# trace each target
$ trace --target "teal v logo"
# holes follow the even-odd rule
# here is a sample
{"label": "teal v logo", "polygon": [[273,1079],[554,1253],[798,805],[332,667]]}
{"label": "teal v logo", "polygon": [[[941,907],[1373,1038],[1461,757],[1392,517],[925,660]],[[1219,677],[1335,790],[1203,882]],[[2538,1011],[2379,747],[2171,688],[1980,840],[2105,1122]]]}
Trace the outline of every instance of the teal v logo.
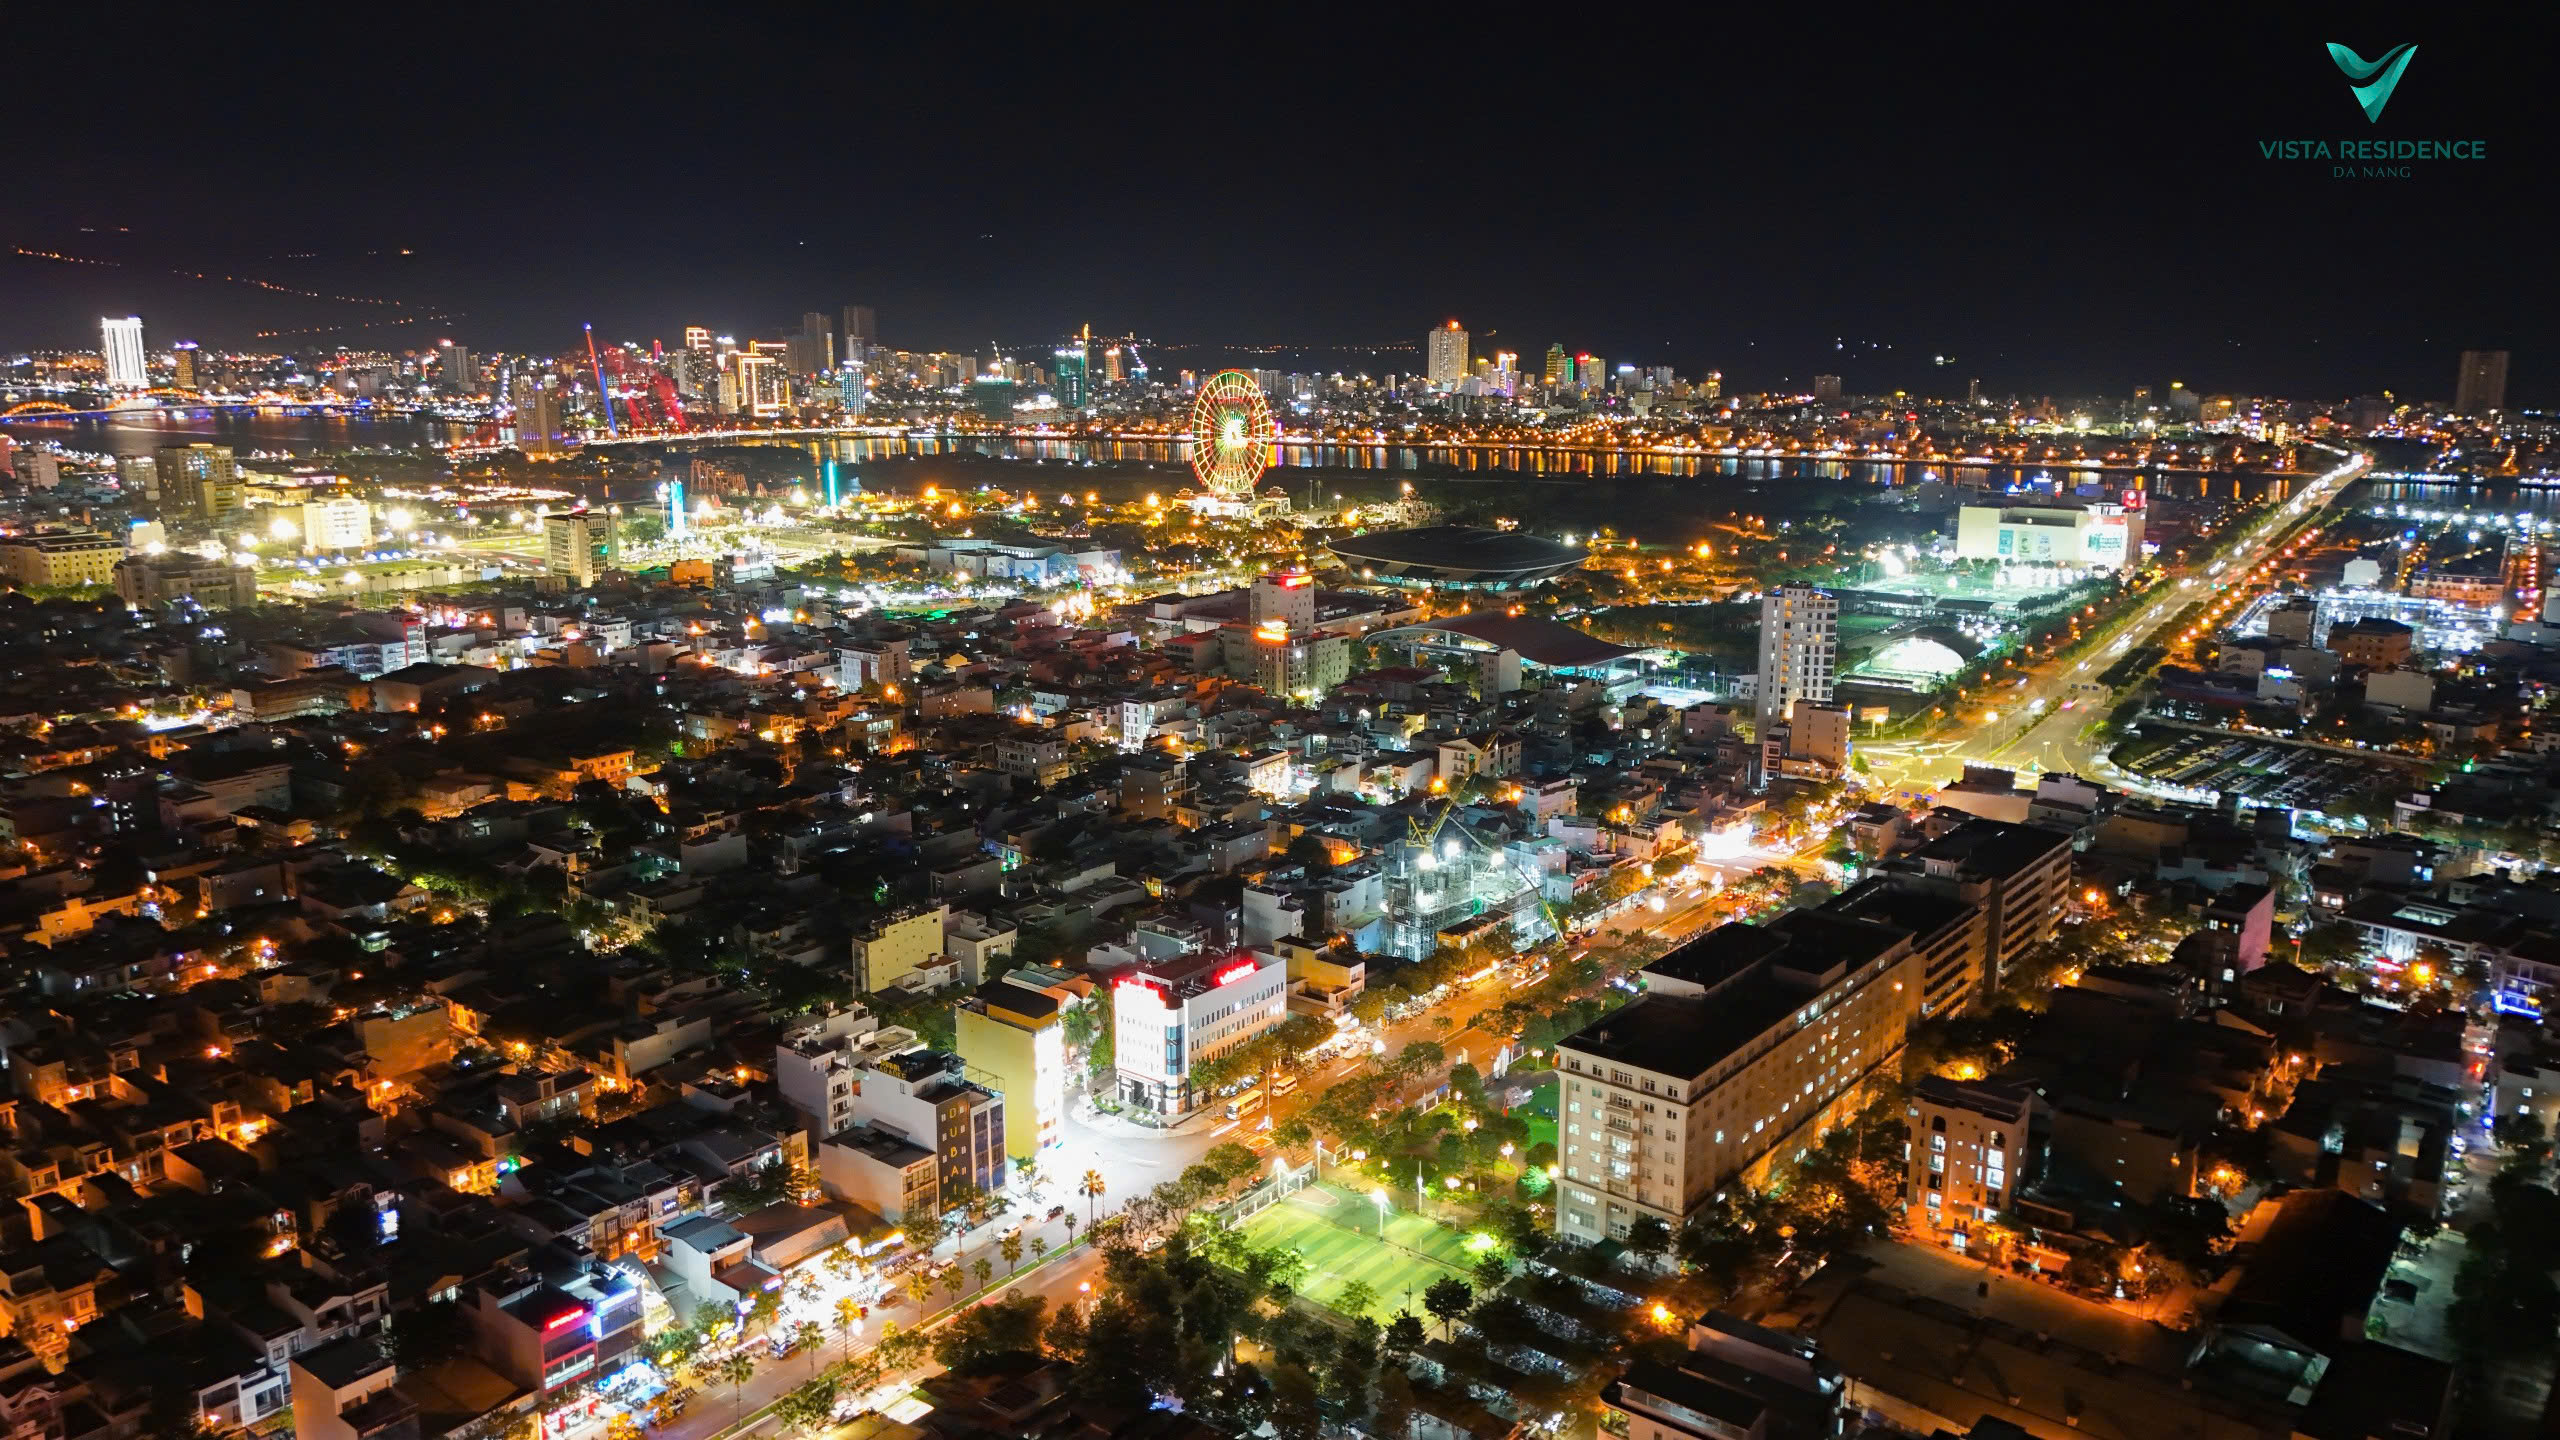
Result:
{"label": "teal v logo", "polygon": [[2370,82],[2351,84],[2351,89],[2369,122],[2376,122],[2415,52],[2414,42],[2396,46],[2377,61],[2368,62],[2350,48],[2330,41],[2326,47],[2332,59],[2352,82]]}

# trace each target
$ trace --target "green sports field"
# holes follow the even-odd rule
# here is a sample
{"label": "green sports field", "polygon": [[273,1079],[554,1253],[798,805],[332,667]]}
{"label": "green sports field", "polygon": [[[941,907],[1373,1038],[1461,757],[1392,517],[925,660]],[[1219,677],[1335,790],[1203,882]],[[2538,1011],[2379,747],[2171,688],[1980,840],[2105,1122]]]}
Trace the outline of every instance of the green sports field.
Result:
{"label": "green sports field", "polygon": [[1382,1322],[1409,1305],[1419,1316],[1421,1291],[1446,1275],[1471,1281],[1475,1257],[1464,1238],[1406,1210],[1390,1207],[1386,1213],[1383,1241],[1379,1233],[1379,1211],[1367,1196],[1327,1183],[1310,1186],[1248,1219],[1242,1227],[1246,1240],[1257,1249],[1276,1246],[1298,1250],[1308,1265],[1299,1293],[1338,1310],[1345,1286],[1364,1280],[1379,1297],[1371,1313]]}

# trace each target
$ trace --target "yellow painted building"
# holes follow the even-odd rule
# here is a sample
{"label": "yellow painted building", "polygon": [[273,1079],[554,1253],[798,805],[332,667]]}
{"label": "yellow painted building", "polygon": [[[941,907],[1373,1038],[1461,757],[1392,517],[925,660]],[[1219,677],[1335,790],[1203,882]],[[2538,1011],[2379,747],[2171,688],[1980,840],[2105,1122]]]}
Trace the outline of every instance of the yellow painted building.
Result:
{"label": "yellow painted building", "polygon": [[1285,958],[1287,980],[1296,995],[1321,1007],[1327,1014],[1340,1015],[1365,990],[1365,961],[1358,950],[1347,943],[1318,948],[1284,936],[1272,946]]}
{"label": "yellow painted building", "polygon": [[113,584],[115,564],[125,553],[119,541],[94,531],[44,531],[0,539],[0,569],[18,586],[30,588]]}
{"label": "yellow painted building", "polygon": [[942,960],[948,907],[938,904],[901,912],[882,918],[866,933],[853,936],[849,946],[854,983],[861,992],[876,992],[896,987],[912,973],[938,964]]}
{"label": "yellow painted building", "polygon": [[1005,1097],[1005,1151],[1017,1159],[1033,1158],[1059,1143],[1062,1132],[1065,1061],[1063,1007],[1051,994],[1002,980],[989,981],[955,1008],[955,1047],[973,1078]]}

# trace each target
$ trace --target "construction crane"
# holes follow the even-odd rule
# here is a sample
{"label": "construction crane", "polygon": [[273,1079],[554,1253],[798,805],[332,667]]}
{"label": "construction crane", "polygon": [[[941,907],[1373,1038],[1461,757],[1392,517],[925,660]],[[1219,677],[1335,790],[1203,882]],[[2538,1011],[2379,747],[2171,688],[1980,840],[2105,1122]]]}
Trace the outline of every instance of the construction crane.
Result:
{"label": "construction crane", "polygon": [[1408,818],[1409,835],[1416,843],[1428,846],[1435,841],[1439,832],[1453,816],[1461,802],[1458,796],[1452,794],[1426,828],[1420,817]]}
{"label": "construction crane", "polygon": [[[1417,816],[1408,819],[1408,859],[1389,868],[1390,908],[1402,908],[1414,933],[1407,936],[1408,946],[1419,946],[1422,927],[1436,933],[1450,914],[1462,909],[1471,915],[1484,913],[1486,898],[1472,869],[1461,893],[1452,897],[1442,884],[1423,877],[1447,865],[1469,864],[1456,842],[1485,855],[1495,867],[1508,873],[1517,887],[1495,902],[1504,914],[1517,914],[1522,897],[1529,897],[1552,932],[1561,938],[1566,928],[1543,894],[1543,877],[1510,856],[1494,854],[1494,848],[1460,822],[1452,823],[1463,801],[1453,794],[1427,821]],[[1452,831],[1451,843],[1444,847],[1443,835]]]}

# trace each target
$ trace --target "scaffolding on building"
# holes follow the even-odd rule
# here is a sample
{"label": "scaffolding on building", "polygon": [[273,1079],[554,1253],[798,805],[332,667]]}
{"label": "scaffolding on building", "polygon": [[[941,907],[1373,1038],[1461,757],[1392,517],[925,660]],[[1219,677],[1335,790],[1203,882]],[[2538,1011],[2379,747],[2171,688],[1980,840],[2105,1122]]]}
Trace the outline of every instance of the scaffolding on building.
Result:
{"label": "scaffolding on building", "polygon": [[1387,944],[1388,953],[1417,961],[1459,937],[1481,936],[1500,953],[1513,953],[1557,932],[1542,895],[1542,879],[1533,865],[1454,821],[1454,802],[1427,829],[1416,822],[1409,837],[1385,848]]}

